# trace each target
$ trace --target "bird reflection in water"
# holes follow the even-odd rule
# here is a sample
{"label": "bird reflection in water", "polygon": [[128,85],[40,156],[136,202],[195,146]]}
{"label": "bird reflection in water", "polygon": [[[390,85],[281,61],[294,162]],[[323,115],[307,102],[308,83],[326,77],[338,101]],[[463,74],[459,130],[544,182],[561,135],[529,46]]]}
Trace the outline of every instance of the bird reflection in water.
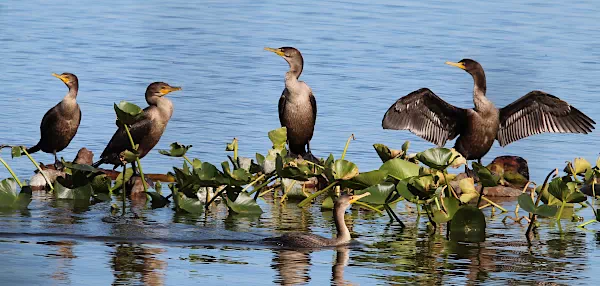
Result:
{"label": "bird reflection in water", "polygon": [[[307,284],[311,279],[310,272],[311,262],[310,255],[313,250],[303,249],[305,250],[278,249],[274,249],[274,253],[273,262],[271,266],[277,273],[275,283],[282,285],[294,285]],[[332,267],[331,285],[353,285],[352,283],[344,279],[344,270],[349,260],[349,255],[350,249],[346,246],[335,247],[336,253],[335,260]]]}
{"label": "bird reflection in water", "polygon": [[111,262],[111,266],[113,270],[114,280],[113,284],[117,285],[126,284],[137,284],[141,282],[145,285],[164,285],[164,277],[167,264],[166,262],[157,258],[164,250],[160,248],[149,247],[140,244],[121,243],[123,244],[109,244],[108,246],[115,248]]}

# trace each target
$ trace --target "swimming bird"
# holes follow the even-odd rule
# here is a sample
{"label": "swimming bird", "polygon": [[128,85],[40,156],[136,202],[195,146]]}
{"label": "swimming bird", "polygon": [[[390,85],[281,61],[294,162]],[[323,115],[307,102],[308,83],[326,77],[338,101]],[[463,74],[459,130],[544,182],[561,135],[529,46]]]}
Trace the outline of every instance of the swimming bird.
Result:
{"label": "swimming bird", "polygon": [[[144,117],[130,126],[129,129],[133,140],[135,144],[139,144],[138,151],[140,159],[144,157],[159,141],[173,113],[173,104],[165,95],[182,89],[179,87],[175,87],[163,82],[154,82],[148,86],[145,94],[145,98],[149,106],[143,110]],[[92,165],[96,167],[104,163],[112,164],[116,166],[123,165],[119,158],[121,153],[126,150],[132,150],[131,143],[123,126],[119,127],[100,156],[100,160]]]}
{"label": "swimming bird", "polygon": [[451,140],[458,136],[454,148],[468,160],[480,160],[491,148],[496,139],[502,147],[531,135],[547,132],[552,133],[590,133],[594,127],[595,122],[590,118],[571,105],[557,97],[542,91],[534,90],[505,107],[498,109],[486,96],[486,79],[482,66],[476,61],[469,59],[464,59],[458,62],[446,62],[446,64],[463,69],[471,75],[474,81],[473,98],[474,108],[470,109],[459,108],[447,103],[426,87],[413,92],[397,100],[387,111],[382,121],[383,129],[409,130],[413,133],[439,146],[444,146],[447,140]]}
{"label": "swimming bird", "polygon": [[55,164],[59,163],[56,153],[61,151],[67,147],[76,134],[81,120],[81,111],[76,99],[78,92],[78,77],[71,73],[65,73],[59,74],[53,73],[52,75],[60,79],[69,89],[68,93],[65,96],[59,103],[47,111],[43,117],[40,126],[41,137],[38,143],[34,146],[26,150],[29,154],[34,153],[40,150],[46,153],[54,154],[55,160]]}
{"label": "swimming bird", "polygon": [[268,238],[264,239],[265,242],[273,243],[283,247],[298,248],[312,248],[338,246],[348,244],[351,240],[351,236],[344,219],[345,211],[353,203],[364,197],[368,196],[371,194],[367,192],[360,195],[349,195],[343,194],[334,202],[334,221],[338,235],[334,238],[327,238],[317,235],[309,233],[295,232],[287,233],[281,236]]}
{"label": "swimming bird", "polygon": [[285,75],[285,87],[279,101],[278,107],[280,123],[287,128],[287,139],[290,152],[296,155],[304,156],[311,153],[310,146],[310,140],[312,139],[317,115],[317,107],[316,100],[310,87],[304,81],[300,81],[299,78],[303,70],[303,57],[298,49],[291,47],[283,47],[279,48],[265,48],[265,50],[273,52],[282,57],[288,62],[290,69]]}

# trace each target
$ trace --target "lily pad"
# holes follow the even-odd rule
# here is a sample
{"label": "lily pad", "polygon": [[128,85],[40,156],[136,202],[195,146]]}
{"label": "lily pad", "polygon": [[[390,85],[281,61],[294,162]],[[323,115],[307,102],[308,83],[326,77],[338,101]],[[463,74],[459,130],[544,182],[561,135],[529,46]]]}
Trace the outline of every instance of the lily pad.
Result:
{"label": "lily pad", "polygon": [[167,205],[170,201],[159,193],[160,192],[147,192],[146,194],[150,197],[151,201],[151,208],[153,209],[157,208],[161,208]]}
{"label": "lily pad", "polygon": [[93,188],[94,193],[98,194],[99,193],[108,193],[110,192],[111,184],[111,179],[104,174],[102,174],[94,177],[91,182],[92,190]]}
{"label": "lily pad", "polygon": [[479,192],[476,191],[474,184],[474,179],[472,178],[467,178],[460,180],[459,185],[459,186],[462,192],[460,196],[460,201],[463,203],[467,203],[473,199],[479,197]]}
{"label": "lily pad", "polygon": [[480,209],[469,205],[463,205],[455,213],[450,226],[450,239],[455,241],[476,242],[481,242],[485,240],[486,219],[484,215]]}
{"label": "lily pad", "polygon": [[575,190],[575,186],[574,183],[570,183],[564,182],[562,178],[558,177],[553,179],[548,185],[548,192],[557,199],[563,202],[570,203],[576,203],[585,201],[587,199],[584,194],[580,192]]}
{"label": "lily pad", "polygon": [[375,185],[380,183],[386,179],[387,177],[388,171],[386,170],[374,170],[372,171],[360,173],[355,177],[352,180],[352,181],[365,187],[367,187]]}
{"label": "lily pad", "polygon": [[451,150],[446,148],[431,148],[422,152],[416,154],[417,159],[424,164],[434,169],[439,170],[443,170],[447,168],[452,162],[453,154]]}
{"label": "lily pad", "polygon": [[[574,159],[573,163],[569,162],[568,162],[566,167],[564,168],[564,172],[565,172],[572,175],[585,173],[586,171],[592,168],[591,164],[585,159],[580,157]],[[572,174],[574,170],[575,174]]]}
{"label": "lily pad", "polygon": [[328,210],[330,210],[334,208],[334,202],[331,196],[327,196],[323,201],[321,205],[321,209]]}
{"label": "lily pad", "polygon": [[126,101],[122,101],[118,104],[114,104],[114,109],[116,113],[118,119],[124,124],[131,125],[138,121],[144,117],[143,109],[136,105],[132,103]]}
{"label": "lily pad", "polygon": [[388,182],[383,183],[374,185],[365,189],[361,190],[355,191],[355,194],[358,195],[368,192],[372,195],[370,195],[360,199],[360,201],[370,204],[382,205],[386,204],[386,200],[391,193],[396,189],[396,185]]}
{"label": "lily pad", "polygon": [[21,157],[22,153],[22,149],[21,146],[14,146],[12,147],[11,148],[11,154],[12,158],[16,158]]}
{"label": "lily pad", "polygon": [[555,216],[559,208],[555,206],[543,205],[536,207],[530,195],[526,194],[521,194],[518,198],[518,202],[520,207],[527,212],[535,214],[544,217],[551,217]]}
{"label": "lily pad", "polygon": [[393,159],[391,152],[391,150],[386,145],[382,144],[374,144],[373,146],[379,156],[382,161],[382,162],[386,162],[391,159]]}
{"label": "lily pad", "polygon": [[202,214],[204,211],[204,205],[201,201],[196,198],[191,198],[187,197],[184,193],[175,191],[173,197],[176,206],[176,210],[180,211],[182,210],[188,213],[195,214]]}
{"label": "lily pad", "polygon": [[55,198],[59,199],[72,200],[90,201],[93,191],[91,184],[86,184],[86,185],[74,188],[69,188],[63,185],[57,179],[54,184],[54,191],[53,191]]}
{"label": "lily pad", "polygon": [[484,187],[493,187],[497,186],[500,180],[500,177],[494,174],[488,169],[482,165],[475,162],[473,162],[472,165],[473,168],[479,178],[479,183]]}
{"label": "lily pad", "polygon": [[334,162],[334,163],[331,170],[332,171],[332,175],[335,180],[349,180],[355,177],[359,174],[359,171],[357,165],[349,161],[343,159],[339,159]]}
{"label": "lily pad", "polygon": [[403,197],[409,201],[414,202],[418,199],[408,188],[408,183],[402,180],[401,181],[400,180],[396,186],[396,189],[399,194],[399,195]]}
{"label": "lily pad", "polygon": [[[443,204],[445,211],[437,209],[433,210],[433,218],[434,222],[439,223],[444,223],[452,220],[455,214],[459,208],[460,202],[456,198],[452,197],[442,197]],[[436,203],[432,201],[431,206],[432,206]]]}
{"label": "lily pad", "polygon": [[24,209],[28,206],[31,201],[32,193],[30,186],[23,186],[20,193],[17,192],[17,185],[15,179],[10,178],[0,181],[0,208],[5,209]]}
{"label": "lily pad", "polygon": [[279,150],[284,148],[287,140],[287,129],[286,127],[283,127],[276,129],[268,132],[268,136],[271,141],[273,144],[273,148]]}
{"label": "lily pad", "polygon": [[[123,172],[121,172],[117,177],[115,180],[115,183],[113,187],[112,186],[112,190],[117,190],[122,187],[123,179]],[[129,180],[133,174],[133,169],[131,168],[127,168],[125,174],[125,181],[129,181]]]}
{"label": "lily pad", "polygon": [[388,175],[392,176],[398,179],[404,179],[415,176],[419,176],[419,169],[420,169],[419,165],[403,160],[399,158],[395,158],[388,161],[383,164],[378,170],[384,170],[388,172]]}
{"label": "lily pad", "polygon": [[170,144],[170,150],[160,150],[158,151],[160,154],[172,157],[183,157],[192,146],[193,145],[184,145],[177,142],[175,142]]}
{"label": "lily pad", "polygon": [[231,201],[226,195],[227,206],[234,212],[240,214],[262,214],[263,212],[262,210],[255,200],[246,192],[240,192],[237,197],[235,201]]}

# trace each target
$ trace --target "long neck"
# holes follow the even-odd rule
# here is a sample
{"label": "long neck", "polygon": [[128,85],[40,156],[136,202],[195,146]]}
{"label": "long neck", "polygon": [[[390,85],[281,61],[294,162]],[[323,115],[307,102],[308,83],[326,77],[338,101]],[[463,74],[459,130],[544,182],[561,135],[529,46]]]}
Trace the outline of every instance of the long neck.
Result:
{"label": "long neck", "polygon": [[300,76],[303,70],[303,58],[301,57],[295,57],[288,61],[290,68],[288,72],[286,74],[286,79],[288,73],[296,79],[298,79]]}
{"label": "long neck", "polygon": [[336,206],[334,210],[334,220],[337,232],[337,234],[336,239],[335,237],[336,242],[340,243],[350,241],[351,239],[350,233],[346,225],[344,218],[345,213],[345,209],[344,207],[340,205],[341,206]]}
{"label": "long neck", "polygon": [[168,121],[171,117],[173,113],[173,105],[171,101],[167,98],[165,97],[153,96],[149,96],[151,97],[146,97],[147,102],[150,106],[154,106],[155,107],[159,110],[160,114],[160,119],[166,121]]}
{"label": "long neck", "polygon": [[71,100],[75,100],[77,96],[78,92],[78,85],[79,84],[75,83],[70,86],[69,85],[69,90],[68,92],[63,99],[64,100],[70,101]]}
{"label": "long neck", "polygon": [[473,95],[473,99],[476,111],[483,111],[489,109],[493,104],[486,97],[486,78],[483,70],[479,69],[472,73],[472,75],[474,82]]}

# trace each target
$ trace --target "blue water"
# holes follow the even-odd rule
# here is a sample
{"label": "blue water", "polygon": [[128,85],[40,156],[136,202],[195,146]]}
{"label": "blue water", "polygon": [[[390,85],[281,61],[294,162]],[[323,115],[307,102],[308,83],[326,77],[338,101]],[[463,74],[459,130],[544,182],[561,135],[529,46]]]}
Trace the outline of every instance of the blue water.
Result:
{"label": "blue water", "polygon": [[[145,107],[144,94],[146,86],[153,81],[163,81],[183,87],[183,91],[169,94],[175,106],[175,112],[161,141],[155,149],[165,149],[174,141],[195,145],[189,155],[216,164],[226,159],[225,144],[235,137],[239,139],[241,156],[254,156],[255,151],[263,153],[271,146],[265,133],[280,126],[276,109],[287,65],[283,59],[265,51],[263,47],[295,46],[304,54],[305,68],[301,78],[310,85],[318,101],[318,118],[311,148],[317,156],[340,155],[348,135],[356,134],[347,155],[363,171],[379,168],[380,162],[372,147],[372,143],[382,143],[398,148],[406,140],[410,140],[412,153],[434,146],[407,131],[382,130],[380,122],[385,111],[396,99],[422,87],[427,87],[449,102],[461,107],[472,107],[472,79],[467,73],[443,63],[468,58],[478,60],[486,70],[489,98],[500,108],[532,90],[539,89],[560,97],[597,121],[600,62],[600,4],[595,1],[566,2],[562,1],[505,1],[498,3],[459,1],[400,2],[396,1],[303,1],[299,2],[253,1],[82,1],[78,2],[5,0],[0,3],[0,67],[3,103],[0,115],[0,143],[34,145],[39,138],[39,123],[44,113],[64,96],[67,88],[50,73],[72,72],[80,78],[79,101],[83,114],[78,134],[60,156],[71,159],[79,148],[86,147],[98,155],[116,130],[113,103],[124,99]],[[501,148],[497,143],[483,161],[487,163],[498,155],[520,155],[528,160],[533,180],[540,182],[549,170],[577,157],[595,161],[598,152],[594,143],[600,139],[599,132],[586,135],[537,135]],[[226,283],[230,267],[210,269],[213,276],[205,278],[204,268],[192,263],[176,264],[180,252],[189,253],[188,244],[184,247],[165,245],[159,255],[167,265],[165,284],[177,284],[197,270],[197,277]],[[360,257],[350,253],[351,275],[362,284],[389,283],[388,276],[412,276],[389,265],[436,262],[437,253],[425,259],[414,255],[406,261],[385,262],[380,272],[360,270]],[[86,259],[104,259],[103,267],[110,268],[110,259],[103,242],[74,239],[78,247],[94,249],[92,256],[77,256],[77,263],[67,267],[67,274],[86,270]],[[270,265],[269,250],[235,252],[258,261],[244,271],[257,274],[256,282],[275,281],[264,269]],[[154,149],[143,161],[146,172],[165,173],[181,161],[159,155]],[[314,284],[329,283],[320,266],[331,265],[330,252],[319,255],[310,272]],[[30,177],[32,169],[28,159],[7,160],[21,177]],[[412,243],[446,245],[443,240],[427,239],[422,228],[410,235]],[[53,262],[27,245],[47,246],[33,239],[19,249],[31,251],[38,263]],[[572,230],[582,244],[595,243],[594,235]],[[52,155],[35,153],[37,161],[52,162]],[[561,238],[552,228],[544,244]],[[32,229],[37,228],[36,204],[32,204]],[[86,277],[69,283],[88,284],[95,278]],[[554,255],[553,249],[542,246],[545,257]],[[514,237],[522,237],[521,229],[510,228]],[[436,275],[434,267],[423,275],[430,278]],[[240,231],[252,231],[252,222],[242,221],[248,228]],[[310,227],[323,227],[322,221],[311,222]],[[590,255],[597,260],[598,253],[594,245]],[[457,265],[468,268],[468,262],[459,260]],[[8,172],[0,169],[0,177],[9,177]],[[589,262],[580,262],[583,268],[592,267]],[[5,150],[1,157],[9,159],[11,155]],[[212,228],[223,229],[223,224],[215,223]],[[227,251],[219,250],[213,255],[226,255]],[[146,251],[159,251],[150,245]],[[270,215],[260,219],[271,222]],[[315,209],[312,215],[322,217]],[[99,213],[107,213],[107,205]]]}

